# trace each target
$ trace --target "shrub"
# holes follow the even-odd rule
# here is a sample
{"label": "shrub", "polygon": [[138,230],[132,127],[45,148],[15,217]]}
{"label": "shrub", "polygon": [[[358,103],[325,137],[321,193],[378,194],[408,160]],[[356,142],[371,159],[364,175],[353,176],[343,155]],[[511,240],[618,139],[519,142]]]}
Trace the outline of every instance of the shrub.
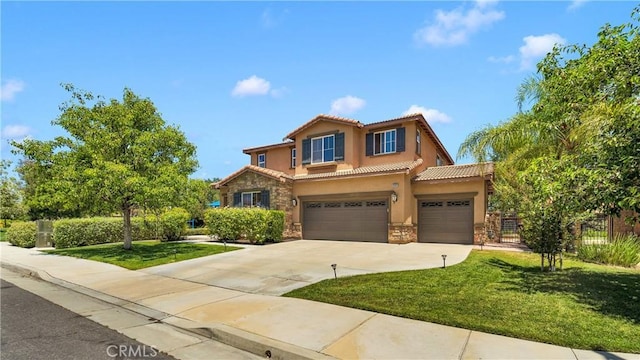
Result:
{"label": "shrub", "polygon": [[266,240],[277,242],[281,241],[283,236],[285,220],[285,215],[284,211],[273,210],[268,212],[267,221],[267,227]]}
{"label": "shrub", "polygon": [[[54,227],[53,238],[56,248],[60,249],[65,248],[119,242],[123,241],[124,227],[123,218],[112,218],[96,217],[94,218],[66,219],[54,221]],[[157,222],[155,217],[135,217],[131,219],[132,240],[141,240],[157,238],[156,233],[156,226]]]}
{"label": "shrub", "polygon": [[13,245],[26,248],[31,248],[35,246],[37,234],[36,222],[13,222],[6,232],[7,240]]}
{"label": "shrub", "polygon": [[209,235],[209,231],[208,228],[204,227],[199,227],[195,228],[187,228],[185,232],[185,235],[189,236],[198,235]]}
{"label": "shrub", "polygon": [[65,219],[54,221],[54,231],[53,236],[56,248],[67,248],[90,245],[123,241],[123,220],[120,218],[83,218],[79,219]]}
{"label": "shrub", "polygon": [[209,231],[209,235],[225,240],[233,240],[244,239],[254,243],[263,244],[266,240],[279,241],[282,239],[282,234],[284,227],[284,212],[280,211],[254,208],[249,209],[241,208],[224,208],[222,209],[210,209],[205,212],[205,223]]}
{"label": "shrub", "polygon": [[581,260],[606,264],[630,267],[637,266],[640,262],[640,238],[632,234],[626,235],[616,235],[611,243],[605,244],[586,244],[582,245],[578,248],[577,255]]}
{"label": "shrub", "polygon": [[189,212],[182,208],[172,208],[160,215],[160,226],[162,230],[162,241],[171,241],[180,240],[181,236],[184,235],[187,227],[187,222],[190,218]]}

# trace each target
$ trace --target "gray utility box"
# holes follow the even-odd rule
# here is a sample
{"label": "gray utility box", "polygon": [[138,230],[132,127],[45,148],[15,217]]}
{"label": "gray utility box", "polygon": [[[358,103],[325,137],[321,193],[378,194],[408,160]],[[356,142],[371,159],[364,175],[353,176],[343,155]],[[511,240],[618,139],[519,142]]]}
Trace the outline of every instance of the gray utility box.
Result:
{"label": "gray utility box", "polygon": [[53,229],[53,221],[47,220],[39,220],[35,223],[37,223],[37,234],[35,247],[39,248],[48,247],[52,247],[53,245],[52,239]]}

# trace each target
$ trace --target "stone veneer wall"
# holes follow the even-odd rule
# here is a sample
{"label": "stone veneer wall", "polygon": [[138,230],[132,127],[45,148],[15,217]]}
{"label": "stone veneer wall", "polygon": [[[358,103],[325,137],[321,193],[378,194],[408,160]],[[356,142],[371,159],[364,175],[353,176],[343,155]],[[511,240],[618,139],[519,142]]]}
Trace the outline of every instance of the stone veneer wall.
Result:
{"label": "stone veneer wall", "polygon": [[285,212],[285,228],[283,238],[301,238],[301,233],[293,225],[292,211],[294,210],[292,203],[293,185],[292,181],[288,180],[284,182],[251,171],[247,171],[236,178],[226,185],[226,190],[227,204],[233,205],[233,195],[237,192],[243,192],[269,190],[270,194],[270,209],[275,210],[281,210]]}
{"label": "stone veneer wall", "polygon": [[388,242],[392,244],[404,244],[418,241],[417,236],[417,226],[413,225],[409,225],[401,224],[398,225],[394,224],[390,224],[388,232]]}

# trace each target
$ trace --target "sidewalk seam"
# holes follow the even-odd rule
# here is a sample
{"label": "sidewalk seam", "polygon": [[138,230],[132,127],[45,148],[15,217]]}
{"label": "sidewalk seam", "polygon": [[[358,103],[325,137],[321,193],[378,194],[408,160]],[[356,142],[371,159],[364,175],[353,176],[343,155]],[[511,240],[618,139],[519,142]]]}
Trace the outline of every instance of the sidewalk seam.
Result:
{"label": "sidewalk seam", "polygon": [[372,315],[368,317],[355,326],[353,328],[337,338],[336,340],[328,344],[321,349],[320,352],[322,352],[332,345],[339,341],[341,339],[356,331],[358,329],[362,327],[363,325],[374,317],[380,314],[376,313],[372,313]]}
{"label": "sidewalk seam", "polygon": [[466,339],[459,356],[458,359],[461,360],[462,360],[463,357],[469,342],[470,338],[471,335],[473,331],[469,330],[469,332]]}

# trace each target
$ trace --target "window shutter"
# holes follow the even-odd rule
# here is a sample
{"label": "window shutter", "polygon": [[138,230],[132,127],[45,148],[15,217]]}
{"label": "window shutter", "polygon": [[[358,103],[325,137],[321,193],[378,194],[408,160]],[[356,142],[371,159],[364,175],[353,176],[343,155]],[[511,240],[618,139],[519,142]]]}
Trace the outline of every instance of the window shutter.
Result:
{"label": "window shutter", "polygon": [[344,150],[345,146],[344,141],[344,132],[339,133],[335,134],[335,154],[334,159],[337,160],[335,161],[344,160]]}
{"label": "window shutter", "polygon": [[404,152],[405,150],[405,129],[406,128],[402,127],[396,129],[396,152]]}
{"label": "window shutter", "polygon": [[373,150],[374,144],[373,138],[374,134],[372,133],[367,133],[366,136],[366,144],[365,155],[368,156],[372,156],[373,154]]}
{"label": "window shutter", "polygon": [[312,163],[311,162],[311,139],[303,139],[302,142],[302,163],[303,165]]}
{"label": "window shutter", "polygon": [[232,207],[241,207],[241,201],[242,203],[241,195],[242,197],[241,192],[235,192],[233,195],[233,202]]}
{"label": "window shutter", "polygon": [[261,192],[261,199],[262,207],[266,209],[269,209],[270,207],[270,194],[269,190],[264,190],[262,191]]}

